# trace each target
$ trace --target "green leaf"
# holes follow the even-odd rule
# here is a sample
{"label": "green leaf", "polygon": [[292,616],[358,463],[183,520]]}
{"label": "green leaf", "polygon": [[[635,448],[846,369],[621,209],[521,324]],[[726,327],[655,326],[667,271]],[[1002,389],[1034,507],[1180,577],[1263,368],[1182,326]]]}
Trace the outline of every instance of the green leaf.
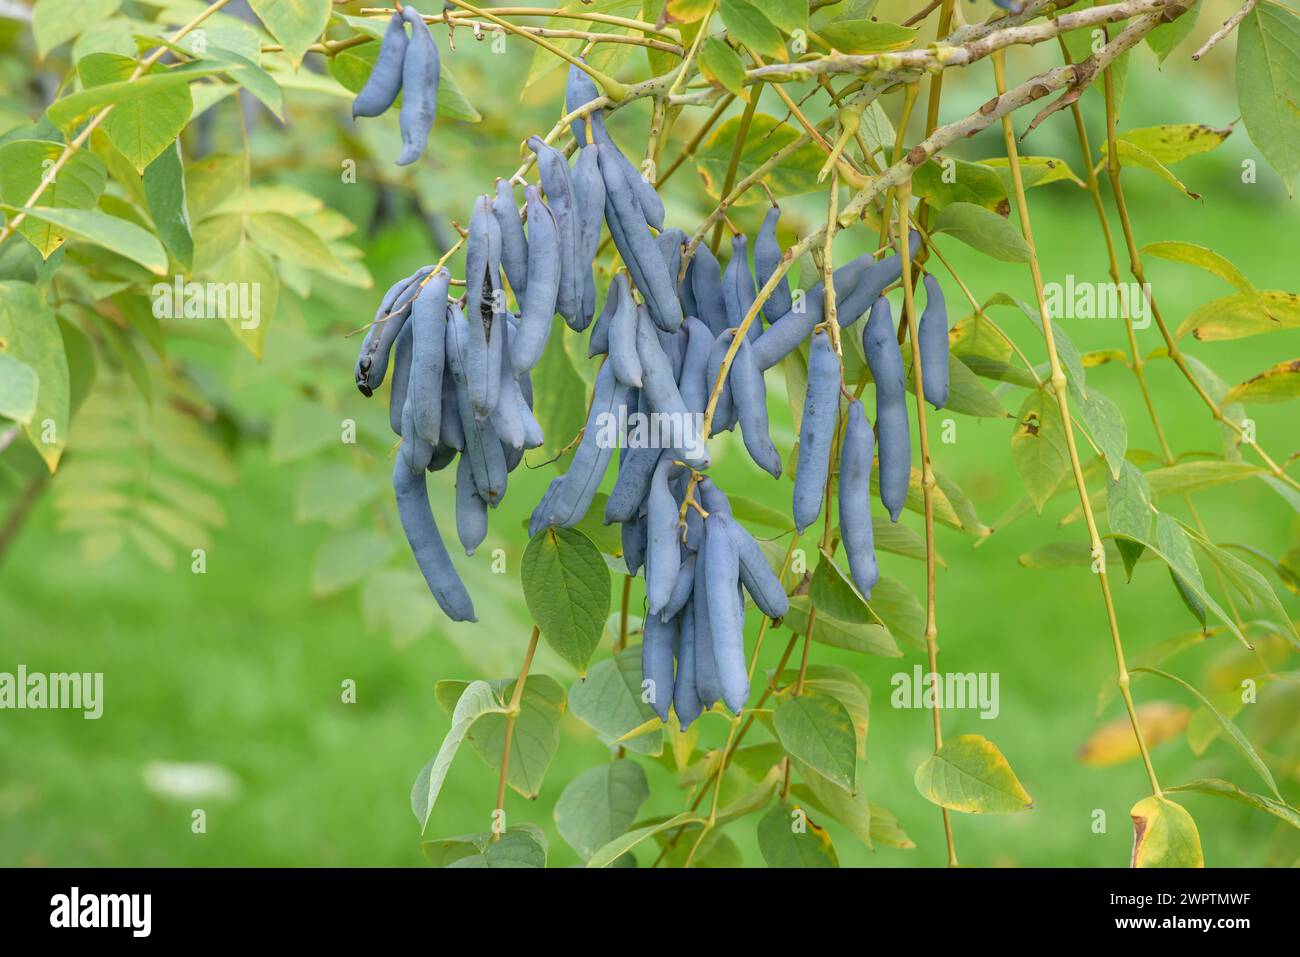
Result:
{"label": "green leaf", "polygon": [[233,309],[228,293],[223,318],[232,333],[256,358],[261,359],[265,339],[270,322],[275,313],[279,295],[279,280],[275,269],[267,256],[249,243],[239,242],[233,252],[215,265],[204,269],[203,277],[217,283],[225,290],[235,290],[238,294],[239,309]]}
{"label": "green leaf", "polygon": [[[151,90],[141,96],[128,95],[116,100],[113,109],[102,122],[102,128],[112,143],[134,167],[138,173],[143,173],[146,167],[174,142],[191,117],[193,104],[188,84],[172,83]],[[78,65],[78,72],[88,92],[93,93],[97,88],[116,89],[122,85],[139,86],[141,80],[129,80],[138,64],[131,58],[109,53],[96,53],[85,57]],[[166,76],[165,68],[155,64],[147,76]]]}
{"label": "green leaf", "polygon": [[1170,185],[1192,199],[1200,199],[1200,194],[1192,191],[1158,159],[1136,144],[1121,138],[1116,143],[1118,155],[1126,166],[1138,166],[1153,173]]}
{"label": "green leaf", "polygon": [[569,704],[574,716],[593,728],[608,746],[618,742],[626,749],[639,754],[660,755],[663,749],[663,732],[659,730],[628,737],[629,732],[656,718],[654,710],[644,698],[639,646],[630,646],[612,659],[604,659],[596,663],[587,675],[572,686],[569,695]]}
{"label": "green leaf", "polygon": [[882,575],[873,591],[869,606],[875,619],[885,626],[892,636],[923,648],[926,617],[918,599],[906,586],[892,577]]}
{"label": "green leaf", "polygon": [[1011,438],[1011,453],[1014,464],[1038,513],[1070,470],[1070,459],[1060,412],[1055,399],[1036,389],[1028,395],[1017,416],[1019,422]]}
{"label": "green leaf", "polygon": [[[512,733],[507,783],[518,793],[529,799],[536,798],[559,741],[559,724],[566,707],[564,687],[547,675],[530,675],[525,683]],[[501,767],[507,721],[507,715],[490,714],[485,716],[469,730],[468,739],[489,766],[497,771]],[[445,680],[435,684],[435,696],[446,713],[452,714],[468,682]],[[512,701],[516,680],[492,682],[492,689],[500,701]]]}
{"label": "green leaf", "polygon": [[895,815],[884,807],[874,803],[870,805],[871,813],[871,837],[874,842],[901,849],[914,849],[916,846],[899,824]]}
{"label": "green leaf", "polygon": [[1008,202],[1007,190],[999,174],[987,165],[944,157],[931,159],[915,169],[912,180],[914,192],[926,198],[934,208],[939,208],[957,202],[972,204],[994,211]]}
{"label": "green leaf", "polygon": [[682,812],[676,816],[642,827],[621,835],[595,851],[587,862],[586,867],[608,867],[625,854],[644,841],[666,830],[691,824],[701,824],[705,820],[691,812]]}
{"label": "green leaf", "polygon": [[1226,258],[1208,247],[1186,242],[1169,240],[1153,242],[1142,247],[1141,252],[1143,256],[1150,255],[1172,261],[1192,265],[1218,276],[1245,293],[1254,293],[1254,287],[1242,272]]}
{"label": "green leaf", "polygon": [[846,54],[866,54],[896,50],[908,47],[916,33],[916,29],[870,19],[838,19],[822,25],[817,32],[833,49]]}
{"label": "green leaf", "polygon": [[[886,626],[877,623],[843,621],[827,613],[819,611],[813,628],[812,639],[821,644],[865,654],[874,654],[886,657],[898,657],[902,654]],[[806,633],[809,598],[805,596],[795,596],[790,599],[790,609],[783,622],[786,626],[801,634]]]}
{"label": "green leaf", "polygon": [[0,416],[16,421],[25,426],[30,424],[36,406],[38,391],[38,375],[32,367],[15,358],[5,351],[0,351]]}
{"label": "green leaf", "polygon": [[528,823],[508,828],[496,841],[491,832],[430,840],[422,843],[422,850],[433,867],[498,868],[544,868],[546,859],[547,844],[544,834],[535,824]]}
{"label": "green leaf", "polygon": [[185,181],[179,139],[146,167],[143,176],[143,184],[149,211],[165,247],[187,272],[191,269],[193,260],[193,244],[186,201]]}
{"label": "green leaf", "polygon": [[[0,348],[8,358],[35,373],[36,399],[28,422],[24,424],[24,432],[52,474],[57,468],[66,442],[70,412],[69,368],[62,335],[54,313],[42,299],[35,285],[14,281],[2,281],[0,285]],[[18,381],[25,379],[18,366],[13,366]]]}
{"label": "green leaf", "polygon": [[1032,801],[998,748],[982,736],[966,734],[947,741],[939,751],[926,759],[915,772],[915,784],[921,795],[935,804],[963,813],[1011,813],[1032,809]]}
{"label": "green leaf", "polygon": [[1237,31],[1236,86],[1239,109],[1251,140],[1279,174],[1290,196],[1294,194],[1294,180],[1300,169],[1300,20],[1293,11],[1278,3],[1265,0],[1246,16]]}
{"label": "green leaf", "polygon": [[1163,789],[1167,792],[1196,792],[1240,802],[1265,811],[1288,823],[1293,828],[1300,829],[1300,811],[1285,802],[1244,790],[1229,781],[1218,779],[1202,779],[1183,785],[1167,786]]}
{"label": "green leaf", "polygon": [[331,0],[248,0],[253,11],[284,48],[287,56],[295,67],[301,63],[307,48],[321,37],[328,22],[332,6]]}
{"label": "green leaf", "polygon": [[43,58],[56,47],[76,37],[94,25],[111,19],[121,6],[121,0],[38,0],[32,13],[32,27],[37,44],[38,54]]}
{"label": "green leaf", "polygon": [[[529,463],[535,465],[555,459],[584,427],[587,414],[587,387],[564,348],[564,339],[568,331],[563,319],[555,316],[549,339],[532,377],[534,388],[534,412],[545,436],[544,444],[530,454]],[[556,461],[556,468],[567,468],[568,453]]]}
{"label": "green leaf", "polygon": [[871,806],[865,794],[861,792],[851,795],[832,785],[815,773],[804,775],[806,783],[797,784],[791,790],[800,803],[809,805],[818,814],[834,819],[849,829],[851,833],[869,847],[873,847]]}
{"label": "green leaf", "polygon": [[[1118,134],[1117,143],[1127,143],[1140,149],[1146,154],[1161,164],[1170,165],[1191,157],[1209,152],[1221,145],[1232,132],[1232,127],[1215,128],[1202,124],[1169,124],[1128,130]],[[1105,155],[1107,147],[1103,144],[1101,151]]]}
{"label": "green leaf", "polygon": [[1195,26],[1200,10],[1200,0],[1195,0],[1186,12],[1171,22],[1158,24],[1146,37],[1146,42],[1156,55],[1158,63],[1162,64],[1171,52],[1183,42]]}
{"label": "green leaf", "polygon": [[[998,399],[980,380],[958,356],[950,353],[948,358],[949,372],[949,395],[945,411],[978,417],[1006,418],[1008,414]],[[910,349],[905,349],[903,355],[907,391],[915,395],[915,381],[912,372],[912,357]]]}
{"label": "green leaf", "polygon": [[273,464],[282,465],[305,457],[339,440],[341,434],[338,416],[319,402],[301,399],[281,405],[272,421],[269,440],[269,458]]}
{"label": "green leaf", "polygon": [[1009,262],[1029,262],[1029,250],[1018,230],[1005,218],[980,206],[964,202],[954,202],[944,207],[936,217],[932,232],[949,234],[979,251],[993,258]]}
{"label": "green leaf", "polygon": [[396,541],[390,536],[383,536],[371,531],[358,530],[339,533],[326,540],[317,551],[312,571],[312,594],[316,597],[326,597],[358,582],[370,571],[386,563],[396,552]]}
{"label": "green leaf", "polygon": [[1134,567],[1145,547],[1142,543],[1149,538],[1152,519],[1151,494],[1147,479],[1134,464],[1125,460],[1118,479],[1111,479],[1107,485],[1107,514],[1111,530],[1118,535],[1117,545],[1125,567],[1127,578],[1131,580]]}
{"label": "green leaf", "polygon": [[847,709],[840,701],[828,694],[806,689],[802,694],[786,697],[776,706],[773,721],[777,737],[787,752],[846,791],[852,792],[855,786],[857,743],[855,727]]}
{"label": "green leaf", "polygon": [[1297,633],[1293,620],[1266,579],[1254,568],[1223,549],[1197,535],[1196,542],[1251,606],[1267,615],[1279,634],[1300,650],[1300,637]]}
{"label": "green leaf", "polygon": [[1158,499],[1173,495],[1185,495],[1245,480],[1259,474],[1263,468],[1244,462],[1232,462],[1210,459],[1189,461],[1170,466],[1151,470],[1145,474],[1153,496]]}
{"label": "green leaf", "polygon": [[1243,756],[1265,783],[1273,794],[1279,801],[1283,800],[1272,774],[1239,728],[1216,708],[1204,694],[1180,677],[1153,667],[1143,666],[1131,670],[1135,673],[1148,673],[1162,677],[1181,686],[1195,697],[1201,704],[1217,721],[1229,740]]}
{"label": "green leaf", "polygon": [[1136,803],[1130,812],[1134,825],[1134,840],[1131,862],[1133,868],[1164,867],[1204,867],[1204,861],[1197,829],[1191,815],[1181,806],[1166,798],[1152,795]]}
{"label": "green leaf", "polygon": [[635,761],[619,760],[587,770],[567,785],[556,802],[553,814],[559,833],[583,860],[589,859],[597,850],[626,833],[649,795],[649,786],[643,769]]}
{"label": "green leaf", "polygon": [[475,722],[487,714],[503,714],[507,711],[486,681],[474,681],[466,687],[452,714],[452,725],[438,750],[417,776],[411,794],[412,810],[420,824],[422,835],[426,828],[443,783],[458,749]]}
{"label": "green leaf", "polygon": [[743,99],[749,99],[744,86],[745,77],[745,68],[739,57],[732,48],[720,40],[710,37],[702,46],[699,55],[699,64],[701,72],[706,78]]}
{"label": "green leaf", "polygon": [[802,808],[783,801],[774,806],[758,823],[758,842],[761,853],[768,868],[834,868],[840,866],[829,833],[815,824]]}
{"label": "green leaf", "polygon": [[1088,391],[1087,396],[1075,395],[1075,412],[1086,428],[1093,441],[1102,452],[1112,476],[1117,476],[1124,462],[1127,449],[1127,428],[1121,410],[1111,399],[1095,389]]}
{"label": "green leaf", "polygon": [[764,504],[742,496],[732,495],[730,501],[734,518],[748,525],[759,524],[784,532],[793,528],[793,520],[789,514]]}
{"label": "green leaf", "polygon": [[808,3],[804,0],[764,0],[761,9],[765,16],[778,28],[786,34],[791,34],[798,30],[806,30],[808,26]]}
{"label": "green leaf", "polygon": [[[37,189],[65,148],[61,143],[39,140],[19,140],[0,147],[0,197],[12,204],[24,203]],[[43,207],[89,209],[95,206],[105,187],[107,174],[103,163],[92,153],[85,149],[72,153],[54,179],[43,191],[37,203]],[[18,229],[47,259],[67,238],[47,223],[26,218]]]}
{"label": "green leaf", "polygon": [[[1023,185],[1026,189],[1062,181],[1068,181],[1080,188],[1087,188],[1087,184],[1076,174],[1065,160],[1054,157],[1032,156],[1019,156],[1019,163]],[[992,168],[998,173],[1007,192],[1011,191],[1013,185],[1008,158],[1002,157],[990,157],[980,160],[982,164]]]}
{"label": "green leaf", "polygon": [[[768,114],[755,113],[736,170],[737,181],[753,173],[775,153],[788,146],[801,135],[801,130]],[[779,198],[815,191],[821,188],[816,177],[826,157],[812,143],[806,143],[797,148],[772,170],[760,179]],[[696,154],[697,168],[708,192],[715,200],[720,199],[735,142],[739,134],[742,118],[736,115],[720,125]],[[735,205],[753,205],[767,202],[765,192],[755,183],[755,188],[748,191]]]}
{"label": "green leaf", "polygon": [[1252,293],[1241,293],[1215,299],[1201,305],[1188,314],[1180,325],[1176,335],[1180,338],[1190,332],[1197,341],[1213,341],[1241,338],[1276,331],[1300,328],[1300,297],[1294,293],[1277,291],[1259,291]]}
{"label": "green leaf", "polygon": [[5,203],[0,206],[8,212],[24,212],[30,218],[46,223],[68,238],[92,242],[138,263],[157,275],[165,275],[167,271],[167,258],[162,246],[153,235],[133,223],[107,214],[97,209],[54,209],[46,207],[24,208]]}
{"label": "green leaf", "polygon": [[752,47],[763,55],[784,61],[788,59],[781,33],[759,7],[746,0],[721,0],[721,14],[730,37],[744,45]]}
{"label": "green leaf", "polygon": [[1283,402],[1300,397],[1300,358],[1281,362],[1231,388],[1225,396],[1226,402],[1260,403]]}
{"label": "green leaf", "polygon": [[542,531],[529,542],[522,560],[521,573],[524,595],[530,614],[551,647],[581,673],[585,673],[591,656],[600,640],[610,605],[610,576],[599,551],[585,535],[572,529],[551,527]]}

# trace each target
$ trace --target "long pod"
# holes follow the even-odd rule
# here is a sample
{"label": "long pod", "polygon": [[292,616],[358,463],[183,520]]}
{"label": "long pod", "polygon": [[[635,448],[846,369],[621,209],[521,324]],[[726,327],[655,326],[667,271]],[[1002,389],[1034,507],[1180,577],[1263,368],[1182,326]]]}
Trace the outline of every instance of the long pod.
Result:
{"label": "long pod", "polygon": [[870,475],[874,454],[874,436],[861,402],[856,400],[849,404],[846,424],[841,447],[841,461],[838,476],[838,493],[840,533],[848,558],[851,576],[859,591],[868,598],[880,577],[874,549],[870,502]]}
{"label": "long pod", "polygon": [[712,515],[716,513],[722,516],[738,552],[740,580],[761,611],[770,618],[779,619],[786,615],[789,606],[788,597],[779,579],[772,570],[759,544],[745,528],[735,521],[726,495],[707,478],[698,485],[705,509]]}
{"label": "long pod", "polygon": [[500,353],[501,369],[498,403],[488,418],[495,432],[508,448],[515,451],[522,451],[525,441],[524,411],[525,405],[521,390],[512,370],[509,355],[509,322],[503,321],[498,324],[498,333],[502,338]]}
{"label": "long pod", "polygon": [[550,503],[556,491],[563,482],[564,476],[558,476],[552,480],[531,515],[528,530],[530,538],[534,537],[542,530],[550,525],[549,516]]}
{"label": "long pod", "polygon": [[495,409],[499,397],[502,342],[503,336],[499,320],[505,320],[499,282],[501,241],[500,230],[493,214],[489,197],[481,195],[476,200],[469,228],[466,246],[466,317],[468,321],[467,351],[463,357],[471,402],[476,418],[485,418]]}
{"label": "long pod", "polygon": [[670,228],[662,231],[656,238],[656,242],[670,274],[675,283],[680,270],[682,251],[683,246],[687,239],[685,233],[677,228]]}
{"label": "long pod", "polygon": [[402,64],[402,87],[404,94],[399,119],[403,147],[397,165],[408,165],[418,159],[426,146],[429,133],[436,118],[437,100],[440,77],[440,55],[429,28],[418,11],[408,3],[402,10],[402,16],[412,27],[412,33]]}
{"label": "long pod", "polygon": [[650,231],[645,217],[634,202],[632,188],[623,169],[618,165],[616,149],[611,146],[599,145],[600,170],[606,186],[606,216],[615,244],[642,292],[656,325],[668,332],[675,332],[682,322],[681,308],[676,295],[676,277],[671,275]]}
{"label": "long pod", "polygon": [[[464,434],[459,412],[458,399],[454,377],[448,373],[450,369],[449,365],[444,371],[441,402],[440,443],[459,452],[464,450],[465,446]],[[448,317],[454,313],[449,308]]]}
{"label": "long pod", "polygon": [[735,411],[741,427],[744,443],[754,462],[774,477],[779,478],[782,472],[781,456],[769,437],[766,389],[763,374],[754,361],[749,342],[743,339],[729,371],[730,390]]}
{"label": "long pod", "polygon": [[425,266],[412,275],[394,284],[387,291],[381,302],[371,326],[362,344],[355,369],[355,378],[359,391],[368,397],[384,380],[393,345],[404,327],[410,312],[409,306],[419,291],[419,282],[433,270],[434,266]]}
{"label": "long pod", "polygon": [[643,634],[642,655],[643,693],[648,696],[649,702],[661,721],[667,722],[674,691],[674,648],[678,635],[676,622],[672,620],[665,622],[656,617],[646,618]]}
{"label": "long pod", "polygon": [[660,619],[666,621],[672,619],[685,607],[693,592],[694,584],[694,571],[697,560],[697,553],[682,548],[678,569],[668,600],[660,612]]}
{"label": "long pod", "polygon": [[642,368],[637,347],[637,306],[630,295],[624,296],[620,295],[616,309],[610,320],[607,334],[609,362],[618,381],[627,386],[638,388],[642,387]]}
{"label": "long pod", "polygon": [[604,476],[612,450],[600,437],[607,416],[611,416],[618,421],[621,408],[627,404],[628,389],[616,382],[611,368],[607,362],[597,375],[591,408],[583,436],[572,458],[569,469],[550,500],[545,524],[565,526],[576,524],[585,515]]}
{"label": "long pod", "polygon": [[[732,256],[723,275],[724,300],[729,327],[738,328],[752,306],[756,297],[753,275],[750,270],[748,259],[747,238],[741,233],[732,238]],[[747,331],[747,339],[754,340],[762,333],[761,318],[757,315]]]}
{"label": "long pod", "polygon": [[683,459],[694,468],[705,468],[709,465],[708,451],[696,426],[696,418],[685,405],[674,377],[671,364],[646,313],[644,305],[639,311],[637,326],[637,347],[642,369],[642,391],[652,411],[667,416],[670,423],[680,423],[681,449]]}
{"label": "long pod", "polygon": [[674,707],[681,730],[685,730],[697,719],[706,706],[700,699],[696,681],[696,669],[695,616],[692,602],[687,603],[677,618],[678,632],[677,666],[674,687]]}
{"label": "long pod", "polygon": [[638,516],[635,520],[623,523],[620,528],[620,538],[625,566],[629,576],[636,576],[645,563],[647,542],[647,517],[643,514]]}
{"label": "long pod", "polygon": [[678,505],[669,486],[669,473],[674,467],[670,459],[662,457],[652,477],[647,503],[646,584],[649,616],[657,616],[668,603],[675,583],[681,560],[678,530]]}
{"label": "long pod", "polygon": [[427,467],[429,472],[436,472],[444,469],[457,459],[459,451],[453,447],[442,445],[434,446],[433,454]]}
{"label": "long pod", "polygon": [[683,359],[678,379],[679,391],[688,410],[693,413],[702,414],[705,410],[712,383],[707,378],[709,358],[714,342],[714,337],[702,321],[689,315],[684,321],[683,327],[687,334],[687,340],[683,353]]}
{"label": "long pod", "polygon": [[446,316],[450,274],[442,268],[429,281],[422,294],[413,301],[409,323],[413,331],[411,366],[408,383],[409,399],[412,406],[414,433],[432,446],[440,442],[442,405],[442,382],[445,363]]}
{"label": "long pod", "polygon": [[572,181],[578,216],[578,238],[577,261],[584,287],[579,319],[574,331],[585,329],[592,319],[595,303],[594,262],[599,246],[605,206],[605,188],[598,164],[597,147],[590,145],[579,150],[573,167]]}
{"label": "long pod", "polygon": [[393,482],[400,521],[412,552],[433,596],[448,617],[458,621],[477,621],[472,600],[455,570],[441,538],[429,505],[426,472],[412,473],[399,457],[394,463]]}
{"label": "long pod", "polygon": [[932,273],[926,273],[923,280],[928,299],[917,328],[917,342],[919,346],[924,398],[937,409],[942,409],[947,403],[949,388],[949,343],[946,305],[940,284]]}
{"label": "long pod", "polygon": [[[711,434],[732,430],[737,422],[736,413],[731,393],[730,373],[723,382],[714,411],[711,427]],[[734,331],[725,329],[717,338],[711,347],[706,374],[706,382],[710,395],[717,386],[725,356],[734,338]]]}
{"label": "long pod", "polygon": [[456,388],[458,413],[461,421],[464,443],[463,455],[468,459],[478,493],[489,506],[496,507],[504,495],[508,471],[501,443],[489,420],[477,418],[469,396],[469,384],[465,360],[469,336],[469,322],[454,304],[449,311],[447,326],[447,360]]}
{"label": "long pod", "polygon": [[570,171],[564,155],[534,135],[528,139],[528,147],[536,154],[540,180],[557,226],[560,264],[560,281],[557,302],[557,310],[571,326],[579,321],[583,297],[584,278],[579,265],[580,221]]}
{"label": "long pod", "polygon": [[520,305],[524,304],[528,277],[529,255],[527,240],[514,198],[513,190],[508,180],[499,178],[496,182],[496,196],[492,202],[492,210],[498,224],[501,237],[501,260],[508,280]]}
{"label": "long pod", "polygon": [[705,323],[715,337],[728,327],[728,320],[721,266],[707,244],[700,243],[690,264],[692,291],[697,310],[696,316]]}
{"label": "long pod", "polygon": [[[781,208],[773,203],[765,217],[756,238],[754,248],[754,264],[757,286],[761,290],[778,268],[784,255],[777,238],[777,224],[781,215]],[[782,276],[762,307],[764,317],[771,323],[785,315],[793,306],[788,276]]]}
{"label": "long pod", "polygon": [[[589,75],[576,65],[570,65],[566,79],[565,96],[565,113],[571,113],[591,102],[600,99],[602,95]],[[570,127],[573,138],[580,147],[588,144],[593,141],[587,135],[587,117],[572,120]],[[595,110],[589,116],[596,140],[606,139],[604,110]]]}
{"label": "long pod", "polygon": [[703,563],[697,563],[697,571],[707,589],[707,610],[712,644],[722,700],[733,713],[739,714],[748,700],[749,686],[744,647],[744,608],[737,589],[739,573],[739,557],[735,542],[726,524],[726,513],[712,513],[705,521],[706,529]]}
{"label": "long pod", "polygon": [[467,556],[471,556],[486,537],[488,525],[487,506],[477,492],[468,458],[461,457],[457,470],[455,482],[455,502],[457,534]]}
{"label": "long pod", "polygon": [[416,434],[414,426],[414,391],[408,384],[401,414],[401,441],[400,453],[410,471],[423,471],[430,464],[434,449],[433,445]]}
{"label": "long pod", "polygon": [[876,402],[876,424],[879,462],[879,495],[892,520],[896,522],[905,504],[911,473],[911,452],[904,370],[888,300],[881,297],[875,302],[862,334],[864,353],[875,384]]}
{"label": "long pod", "polygon": [[606,502],[604,517],[605,524],[632,520],[647,496],[656,467],[664,453],[661,449],[649,447],[637,447],[623,450],[617,479]]}
{"label": "long pod", "polygon": [[707,708],[722,697],[722,689],[715,651],[709,609],[710,590],[707,558],[708,534],[706,519],[704,539],[697,557],[692,601],[690,606],[694,613],[696,690],[702,704]]}
{"label": "long pod", "polygon": [[816,520],[821,510],[828,477],[831,446],[836,432],[841,384],[840,362],[827,331],[818,328],[812,338],[808,368],[808,381],[801,425],[793,499],[793,515],[797,529],[801,533]]}
{"label": "long pod", "polygon": [[[901,261],[897,253],[875,263],[868,253],[834,270],[834,279],[837,296],[837,320],[841,328],[846,328],[858,320],[887,286],[897,281],[901,275]],[[824,319],[824,290],[820,281],[809,290],[802,304],[771,325],[755,342],[755,360],[764,371],[780,361],[806,339],[814,326]],[[910,241],[913,255],[919,250],[920,234],[912,230]]]}
{"label": "long pod", "polygon": [[390,385],[389,408],[390,429],[401,438],[403,412],[409,388],[409,382],[413,333],[408,323],[399,335],[394,349],[392,381]]}
{"label": "long pod", "polygon": [[545,349],[556,310],[561,268],[557,225],[553,214],[543,201],[536,186],[530,184],[525,190],[528,225],[528,272],[530,281],[521,301],[522,310],[518,328],[511,338],[511,364],[516,373],[525,373],[535,366]]}
{"label": "long pod", "polygon": [[352,117],[373,117],[381,115],[388,110],[396,99],[402,88],[403,63],[409,42],[401,12],[394,12],[389,21],[368,80],[356,97],[352,106]]}
{"label": "long pod", "polygon": [[625,277],[621,272],[614,276],[607,289],[606,296],[600,315],[596,319],[590,330],[588,353],[589,358],[608,353],[608,341],[609,325],[619,305],[621,297],[630,295]]}

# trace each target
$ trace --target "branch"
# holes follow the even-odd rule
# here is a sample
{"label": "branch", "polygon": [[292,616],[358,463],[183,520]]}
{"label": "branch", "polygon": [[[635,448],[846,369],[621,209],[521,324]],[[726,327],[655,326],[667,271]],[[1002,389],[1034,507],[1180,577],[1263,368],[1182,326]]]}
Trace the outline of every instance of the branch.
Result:
{"label": "branch", "polygon": [[1222,24],[1192,56],[1193,61],[1198,61],[1216,45],[1235,29],[1256,6],[1257,0],[1248,0],[1245,4]]}

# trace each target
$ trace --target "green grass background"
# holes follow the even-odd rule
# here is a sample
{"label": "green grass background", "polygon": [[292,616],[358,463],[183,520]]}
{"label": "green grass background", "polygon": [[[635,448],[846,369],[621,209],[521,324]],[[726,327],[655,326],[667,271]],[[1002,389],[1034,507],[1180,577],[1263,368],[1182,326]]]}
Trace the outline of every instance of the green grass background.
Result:
{"label": "green grass background", "polygon": [[[0,713],[0,865],[418,865],[423,862],[408,797],[411,782],[449,726],[431,691],[440,678],[505,677],[522,654],[527,632],[486,636],[507,653],[499,673],[485,674],[462,651],[473,634],[436,627],[412,643],[396,645],[363,623],[355,590],[318,600],[309,587],[313,557],[329,528],[294,524],[292,496],[300,470],[271,464],[262,447],[241,452],[239,484],[221,494],[229,519],[208,556],[207,575],[163,574],[129,550],[108,563],[86,565],[75,538],[56,532],[48,495],[36,508],[0,569],[0,670],[105,672],[105,717],[95,722],[67,712]],[[1002,712],[990,722],[968,712],[945,714],[944,734],[981,733],[998,744],[1034,800],[1032,812],[1000,817],[954,816],[961,861],[974,865],[1118,866],[1127,863],[1131,835],[1127,811],[1148,789],[1138,762],[1102,770],[1080,766],[1074,752],[1097,726],[1094,701],[1114,667],[1099,590],[1086,570],[1026,570],[1016,557],[1049,541],[1082,539],[1082,526],[1056,527],[1069,499],[997,533],[977,550],[969,539],[941,529],[938,611],[942,669],[999,673]],[[1259,156],[1240,128],[1218,153],[1178,166],[1178,174],[1205,199],[1189,201],[1140,170],[1126,174],[1140,240],[1179,239],[1210,245],[1234,261],[1261,289],[1295,288],[1296,209],[1261,161],[1258,185],[1242,184],[1239,163]],[[889,676],[923,658],[864,659],[815,645],[812,660],[852,665],[873,689],[866,783],[871,799],[892,809],[918,848],[867,850],[834,822],[829,827],[842,863],[879,866],[940,865],[945,861],[939,811],[916,794],[911,775],[931,748],[929,714],[889,708]],[[989,523],[1023,493],[1007,452],[1011,423],[958,417],[957,442],[935,449],[936,466],[959,480]],[[1030,193],[1045,278],[1105,279],[1105,262],[1087,195],[1056,187]],[[1247,482],[1197,497],[1215,540],[1250,543],[1276,556],[1296,542],[1295,514],[1263,483]],[[1264,864],[1277,840],[1273,819],[1244,807],[1189,795],[1209,866]],[[1195,626],[1160,568],[1144,563],[1132,584],[1113,582],[1125,645],[1133,652]],[[561,742],[538,800],[506,797],[511,823],[534,820],[548,830],[553,865],[577,860],[555,833],[550,811],[564,783],[609,755],[590,730],[566,713]],[[495,794],[496,774],[467,747],[454,764],[430,829],[439,836],[485,830]],[[1222,126],[1235,116],[1230,85],[1198,101],[1183,89],[1187,73],[1159,74],[1133,103],[1125,125],[1202,120]],[[1154,362],[1149,380],[1176,451],[1218,449],[1218,428],[1168,362]],[[154,796],[141,773],[150,761],[211,762],[229,769],[240,785],[234,798],[176,801]],[[1233,383],[1298,352],[1293,333],[1190,348]],[[1221,775],[1261,791],[1245,763],[1220,740],[1199,760],[1179,738],[1154,751],[1163,782]],[[1227,287],[1186,267],[1153,261],[1147,265],[1170,323]],[[762,478],[732,438],[723,440],[716,470],[725,489],[788,510],[791,485]],[[1000,290],[1031,299],[1027,269],[991,261],[950,240],[943,246],[981,298]],[[1129,425],[1130,447],[1156,448],[1130,372],[1111,365],[1090,371],[1089,381],[1120,403]],[[522,549],[521,523],[551,476],[541,470],[512,476],[509,500],[493,517],[494,533]],[[397,275],[415,225],[406,223],[371,238],[369,265],[380,283]],[[1297,445],[1293,408],[1253,408],[1261,443],[1282,459]],[[1082,350],[1125,346],[1117,320],[1062,320],[1062,326]],[[1064,156],[1079,169],[1066,117],[1059,117],[1023,146],[1026,153]],[[673,813],[684,801],[669,772],[647,760],[652,796],[643,813]],[[1192,680],[1228,646],[1217,640],[1177,658],[1171,668]],[[923,594],[923,565],[886,555],[883,569]],[[1137,698],[1190,702],[1180,691],[1146,677],[1135,684]],[[728,829],[750,864],[759,864],[751,817]],[[1002,312],[1007,328],[1041,357],[1031,325]],[[1001,149],[996,129],[971,143],[972,157]],[[715,747],[725,733],[725,719],[707,714],[701,723]],[[574,677],[545,656],[539,666],[568,685]],[[340,703],[340,682],[357,682],[357,703]],[[207,812],[207,832],[191,833],[191,809]],[[1160,345],[1155,327],[1138,333],[1144,351]],[[942,271],[955,319],[963,304]],[[1299,791],[1293,769],[1282,790],[1294,801]],[[504,136],[496,151],[504,169],[512,150]],[[1104,834],[1092,829],[1097,809],[1108,817]],[[372,471],[377,486],[389,480],[382,463]],[[358,315],[373,297],[353,292]],[[965,103],[954,85],[952,115]],[[1102,721],[1122,713],[1113,701]],[[771,638],[766,663],[782,642]],[[817,200],[799,206],[815,217]]]}

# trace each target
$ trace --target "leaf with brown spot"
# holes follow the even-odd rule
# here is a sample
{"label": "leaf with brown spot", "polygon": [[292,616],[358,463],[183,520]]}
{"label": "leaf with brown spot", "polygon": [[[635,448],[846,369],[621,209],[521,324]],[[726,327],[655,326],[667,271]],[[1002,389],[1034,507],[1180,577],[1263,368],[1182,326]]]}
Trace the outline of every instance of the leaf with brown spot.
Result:
{"label": "leaf with brown spot", "polygon": [[1285,402],[1300,396],[1300,358],[1281,362],[1233,387],[1224,398],[1224,402]]}
{"label": "leaf with brown spot", "polygon": [[1189,812],[1169,799],[1152,795],[1136,803],[1130,811],[1134,826],[1134,839],[1130,866],[1136,868],[1167,867],[1204,868],[1204,861],[1198,832],[1194,821]]}

